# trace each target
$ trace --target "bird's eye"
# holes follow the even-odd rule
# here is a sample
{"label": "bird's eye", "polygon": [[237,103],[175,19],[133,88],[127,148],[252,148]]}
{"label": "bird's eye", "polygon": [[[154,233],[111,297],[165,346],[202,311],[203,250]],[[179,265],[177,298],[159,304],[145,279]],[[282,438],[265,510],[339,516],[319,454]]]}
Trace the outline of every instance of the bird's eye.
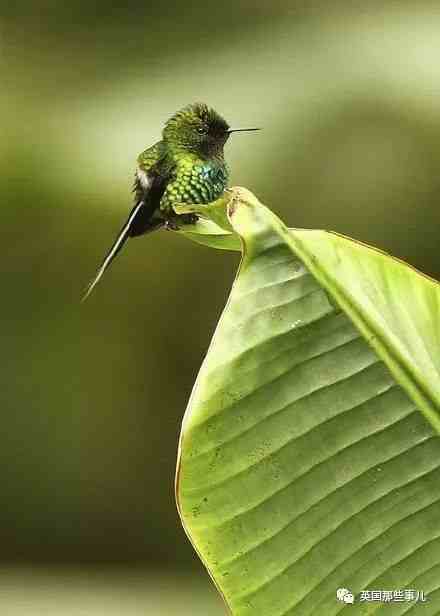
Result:
{"label": "bird's eye", "polygon": [[206,127],[200,126],[197,130],[199,134],[202,134],[200,135],[206,134],[206,131],[207,133]]}

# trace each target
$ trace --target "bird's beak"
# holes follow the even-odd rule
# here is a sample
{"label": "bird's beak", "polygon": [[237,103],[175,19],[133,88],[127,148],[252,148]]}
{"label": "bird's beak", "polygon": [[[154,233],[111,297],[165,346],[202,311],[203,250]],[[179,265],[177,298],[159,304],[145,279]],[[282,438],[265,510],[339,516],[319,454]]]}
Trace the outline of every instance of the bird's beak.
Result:
{"label": "bird's beak", "polygon": [[234,128],[232,129],[228,129],[227,132],[229,134],[235,132],[240,132],[257,131],[262,129],[260,128],[238,128],[234,129]]}

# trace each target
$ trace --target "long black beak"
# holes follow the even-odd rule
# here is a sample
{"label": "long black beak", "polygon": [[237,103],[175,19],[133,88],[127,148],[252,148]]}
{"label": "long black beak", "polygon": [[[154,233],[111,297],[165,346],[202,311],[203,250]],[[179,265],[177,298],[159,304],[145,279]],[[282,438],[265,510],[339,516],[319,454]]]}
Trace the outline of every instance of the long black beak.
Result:
{"label": "long black beak", "polygon": [[235,132],[242,132],[257,131],[262,129],[260,128],[238,128],[234,129],[228,129],[228,131],[227,131],[229,134]]}

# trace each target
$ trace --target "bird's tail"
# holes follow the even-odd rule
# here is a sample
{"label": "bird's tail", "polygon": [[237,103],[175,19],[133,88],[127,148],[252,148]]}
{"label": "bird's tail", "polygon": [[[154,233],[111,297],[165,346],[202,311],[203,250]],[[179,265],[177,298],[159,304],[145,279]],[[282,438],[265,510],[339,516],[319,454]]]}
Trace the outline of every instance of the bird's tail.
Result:
{"label": "bird's tail", "polygon": [[[88,285],[81,301],[83,302],[88,298],[95,287],[100,280],[107,269],[122,248],[129,237],[133,235],[133,230],[138,220],[143,217],[145,205],[142,200],[135,205],[123,227],[121,229],[116,239],[104,259],[95,276]],[[151,230],[155,229],[163,223],[155,225],[151,225]]]}

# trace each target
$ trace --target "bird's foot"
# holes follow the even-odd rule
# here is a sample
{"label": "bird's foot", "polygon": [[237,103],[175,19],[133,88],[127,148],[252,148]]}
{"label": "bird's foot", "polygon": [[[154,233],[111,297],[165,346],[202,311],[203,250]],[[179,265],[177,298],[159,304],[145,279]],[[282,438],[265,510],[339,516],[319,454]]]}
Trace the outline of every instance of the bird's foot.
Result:
{"label": "bird's foot", "polygon": [[183,226],[188,225],[193,225],[197,222],[199,218],[196,214],[190,213],[175,215],[167,219],[165,223],[165,228],[168,230],[179,231]]}

